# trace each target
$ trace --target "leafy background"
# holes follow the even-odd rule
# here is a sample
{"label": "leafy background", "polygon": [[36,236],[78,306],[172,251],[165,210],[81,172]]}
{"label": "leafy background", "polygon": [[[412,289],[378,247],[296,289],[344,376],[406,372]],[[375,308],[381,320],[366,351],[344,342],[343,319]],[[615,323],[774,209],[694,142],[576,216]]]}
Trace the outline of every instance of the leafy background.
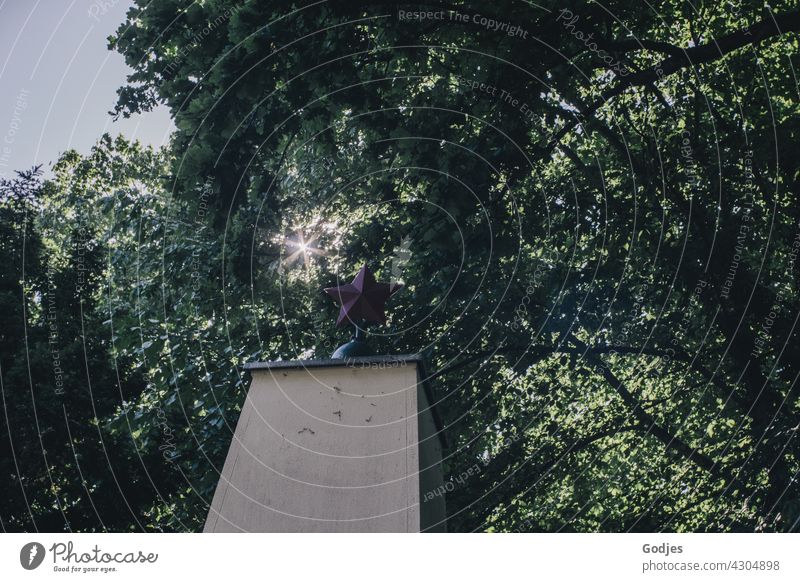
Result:
{"label": "leafy background", "polygon": [[[798,456],[800,345],[797,334],[800,235],[797,58],[800,15],[794,2],[591,2],[395,3],[138,0],[109,43],[134,68],[112,114],[123,117],[165,103],[178,127],[168,147],[158,151],[103,135],[88,155],[65,151],[46,179],[37,168],[0,183],[2,399],[0,524],[5,531],[199,531],[202,526],[250,379],[239,368],[244,361],[325,357],[346,337],[334,327],[336,309],[318,290],[350,276],[366,260],[383,280],[401,278],[407,287],[392,299],[389,325],[372,339],[381,353],[424,353],[447,439],[444,475],[454,483],[447,504],[450,531],[792,531],[800,527]],[[400,19],[399,10],[446,10],[469,15],[468,21]],[[471,21],[476,13],[527,32],[513,37]]]}

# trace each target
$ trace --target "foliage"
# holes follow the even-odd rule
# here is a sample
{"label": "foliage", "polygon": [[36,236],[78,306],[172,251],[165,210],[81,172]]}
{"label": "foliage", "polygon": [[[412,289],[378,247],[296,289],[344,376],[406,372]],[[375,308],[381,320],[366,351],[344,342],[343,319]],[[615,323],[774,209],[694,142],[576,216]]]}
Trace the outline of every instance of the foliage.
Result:
{"label": "foliage", "polygon": [[[382,352],[424,352],[436,374],[430,379],[450,444],[444,467],[452,478],[478,463],[482,470],[447,496],[450,531],[673,531],[790,530],[800,523],[797,377],[800,355],[797,333],[800,165],[785,150],[799,138],[797,85],[786,71],[797,51],[799,20],[794,3],[739,2],[735,11],[715,4],[609,2],[446,4],[446,9],[469,15],[467,22],[401,20],[393,4],[328,2],[299,6],[291,2],[139,1],[110,43],[135,70],[120,94],[118,115],[145,110],[160,102],[170,107],[178,129],[169,153],[154,153],[125,142],[102,141],[86,159],[68,152],[36,201],[65,219],[49,234],[44,216],[27,235],[31,275],[20,279],[18,255],[3,265],[17,270],[7,298],[25,296],[27,306],[46,285],[41,264],[52,260],[65,278],[76,274],[62,243],[80,223],[88,226],[95,255],[85,309],[69,325],[91,322],[96,362],[89,369],[108,387],[96,416],[99,433],[119,444],[111,463],[88,451],[98,473],[123,464],[136,488],[131,507],[136,529],[196,530],[202,525],[247,385],[237,366],[246,360],[326,356],[342,338],[332,326],[335,309],[318,291],[369,260],[384,279],[401,276],[407,287],[393,298],[389,331],[375,340]],[[63,472],[32,513],[58,522],[57,507],[83,501],[60,434],[55,435]],[[4,343],[3,382],[23,399],[26,364]],[[487,28],[471,20],[477,14],[523,28],[526,38]],[[286,243],[301,236],[317,251],[288,263]],[[45,318],[13,323],[38,329],[41,358],[47,360]],[[3,508],[4,527],[23,530],[32,524]],[[119,504],[109,528],[132,522]],[[105,502],[113,505],[114,487],[101,479]],[[397,261],[402,241],[410,241],[407,260]],[[87,381],[76,377],[69,398]]]}

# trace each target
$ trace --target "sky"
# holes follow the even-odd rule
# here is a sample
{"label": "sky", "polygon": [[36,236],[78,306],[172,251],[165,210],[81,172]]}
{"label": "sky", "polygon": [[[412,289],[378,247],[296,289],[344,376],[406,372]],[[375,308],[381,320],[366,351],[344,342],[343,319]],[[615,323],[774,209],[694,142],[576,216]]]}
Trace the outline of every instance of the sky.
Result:
{"label": "sky", "polygon": [[71,148],[86,153],[103,133],[122,134],[147,144],[158,145],[165,144],[174,128],[166,107],[160,107],[155,111],[115,122],[108,113],[116,103],[116,89],[124,83],[129,69],[120,54],[107,50],[107,39],[123,21],[132,0],[0,0],[0,177],[11,177],[15,171],[42,164],[45,171],[61,152]]}

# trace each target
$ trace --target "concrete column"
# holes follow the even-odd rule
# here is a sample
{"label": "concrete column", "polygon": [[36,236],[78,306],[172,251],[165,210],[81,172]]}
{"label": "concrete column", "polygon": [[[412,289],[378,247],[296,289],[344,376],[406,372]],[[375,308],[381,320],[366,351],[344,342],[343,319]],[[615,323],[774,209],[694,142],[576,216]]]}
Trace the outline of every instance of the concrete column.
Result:
{"label": "concrete column", "polygon": [[421,380],[422,362],[419,356],[380,356],[335,360],[319,360],[252,363],[245,366],[252,373],[252,380],[205,524],[204,532],[409,532],[445,530],[444,492],[441,465],[441,434]]}

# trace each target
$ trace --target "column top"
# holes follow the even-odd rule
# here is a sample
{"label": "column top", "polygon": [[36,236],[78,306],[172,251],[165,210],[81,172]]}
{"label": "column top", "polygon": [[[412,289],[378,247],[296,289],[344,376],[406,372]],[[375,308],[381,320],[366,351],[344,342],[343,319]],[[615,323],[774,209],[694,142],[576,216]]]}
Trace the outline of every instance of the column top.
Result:
{"label": "column top", "polygon": [[400,364],[416,363],[421,369],[423,365],[423,357],[419,354],[405,354],[401,355],[391,355],[363,356],[339,359],[284,360],[260,362],[248,362],[243,365],[244,370],[265,370],[326,367],[390,367]]}
{"label": "column top", "polygon": [[404,366],[410,364],[416,364],[419,381],[425,393],[434,421],[439,439],[444,449],[448,448],[447,440],[443,429],[444,425],[438,411],[438,407],[428,384],[424,360],[422,354],[405,354],[401,355],[388,355],[364,356],[339,359],[280,360],[276,361],[254,362],[248,362],[243,365],[244,370],[252,371],[261,370],[275,370],[298,369],[330,367],[375,368],[383,368]]}

